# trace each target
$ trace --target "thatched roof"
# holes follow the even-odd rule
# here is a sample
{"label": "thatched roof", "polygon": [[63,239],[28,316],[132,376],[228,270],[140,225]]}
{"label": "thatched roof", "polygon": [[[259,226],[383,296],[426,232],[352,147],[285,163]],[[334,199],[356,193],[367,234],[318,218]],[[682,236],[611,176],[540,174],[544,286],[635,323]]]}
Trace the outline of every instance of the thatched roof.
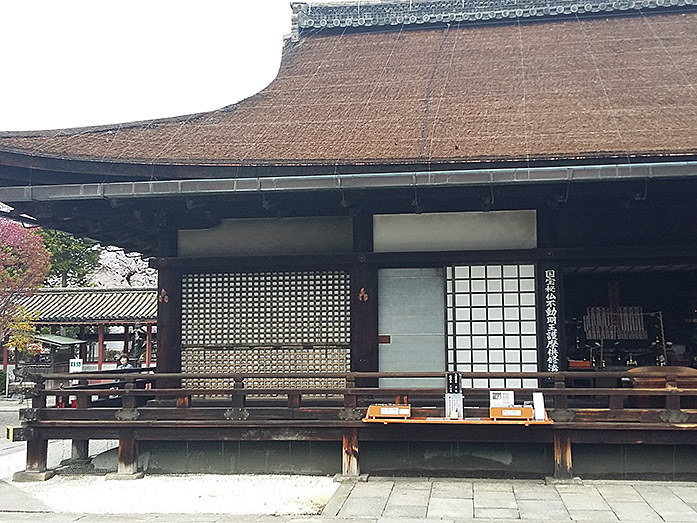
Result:
{"label": "thatched roof", "polygon": [[19,166],[41,168],[42,158],[53,170],[78,171],[62,167],[61,160],[81,160],[80,172],[90,172],[90,165],[108,165],[110,174],[121,174],[123,165],[142,166],[142,175],[157,165],[213,166],[462,163],[609,158],[696,154],[697,139],[697,12],[668,12],[650,15],[640,12],[634,16],[573,17],[474,25],[457,22],[411,28],[320,31],[287,44],[278,76],[265,90],[239,103],[210,113],[150,122],[48,132],[0,134],[0,156],[13,157],[3,163]]}

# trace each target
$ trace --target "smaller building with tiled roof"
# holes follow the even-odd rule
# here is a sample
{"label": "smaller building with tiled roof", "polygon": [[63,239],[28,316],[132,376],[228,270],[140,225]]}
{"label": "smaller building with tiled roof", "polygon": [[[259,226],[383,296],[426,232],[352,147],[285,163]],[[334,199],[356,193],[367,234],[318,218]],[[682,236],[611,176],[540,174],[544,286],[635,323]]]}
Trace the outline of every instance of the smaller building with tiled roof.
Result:
{"label": "smaller building with tiled roof", "polygon": [[[79,357],[85,361],[87,370],[99,370],[114,364],[114,353],[125,352],[149,365],[154,361],[155,334],[157,318],[157,291],[153,288],[42,288],[33,295],[21,297],[18,301],[18,305],[33,313],[38,313],[37,327],[50,327],[51,332],[55,334],[63,327],[79,326],[78,338],[86,341],[80,346]],[[11,365],[7,347],[2,347],[2,368],[6,370]],[[135,350],[138,338],[141,350]]]}
{"label": "smaller building with tiled roof", "polygon": [[152,288],[45,288],[32,295],[21,298],[19,304],[29,311],[38,311],[40,324],[59,324],[138,323],[155,323],[157,318],[157,303],[156,290]]}

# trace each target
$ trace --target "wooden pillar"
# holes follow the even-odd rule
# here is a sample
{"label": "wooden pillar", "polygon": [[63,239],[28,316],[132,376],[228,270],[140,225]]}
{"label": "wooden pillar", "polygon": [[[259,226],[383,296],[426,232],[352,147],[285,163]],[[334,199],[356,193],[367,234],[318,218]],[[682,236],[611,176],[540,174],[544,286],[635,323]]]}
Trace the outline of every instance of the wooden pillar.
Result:
{"label": "wooden pillar", "polygon": [[147,323],[146,328],[146,344],[145,363],[146,367],[150,366],[152,362],[152,340],[153,342],[152,333],[152,325]]}
{"label": "wooden pillar", "polygon": [[98,370],[102,370],[103,365],[104,361],[105,347],[104,337],[105,333],[105,328],[104,324],[99,324],[98,327]]}
{"label": "wooden pillar", "polygon": [[[84,461],[88,459],[89,455],[89,439],[73,439],[71,447],[71,456],[70,461],[73,462]],[[91,407],[91,396],[78,395],[76,400],[77,408],[83,409]],[[81,384],[86,385],[88,381],[84,380],[80,380]]]}
{"label": "wooden pillar", "polygon": [[[160,260],[160,266],[158,273],[158,314],[157,318],[158,334],[157,373],[181,373],[181,275],[179,271],[167,267],[166,260]],[[168,381],[165,385],[159,379],[157,387],[179,387],[179,381]]]}
{"label": "wooden pillar", "polygon": [[[79,352],[78,357],[83,360],[83,363],[86,363],[87,359],[87,345],[88,344],[84,343],[79,346]],[[80,324],[79,329],[79,338],[84,340],[85,336],[85,326]]]}
{"label": "wooden pillar", "polygon": [[[378,311],[377,288],[377,269],[364,263],[360,263],[351,271],[351,301],[350,305],[351,325],[350,329],[351,337],[351,370],[355,372],[378,372]],[[364,380],[358,380],[357,386],[372,386],[377,385]]]}
{"label": "wooden pillar", "polygon": [[123,353],[129,354],[130,331],[130,327],[128,324],[124,324],[123,326],[124,330],[123,344]]}
{"label": "wooden pillar", "polygon": [[47,461],[48,439],[32,439],[27,442],[26,472],[44,472],[47,468]]}
{"label": "wooden pillar", "polygon": [[[353,238],[354,250],[357,254],[358,262],[351,270],[351,300],[350,304],[351,324],[350,328],[351,342],[351,370],[358,372],[378,372],[378,332],[377,267],[365,263],[365,254],[373,251],[373,219],[372,214],[358,214],[353,217]],[[378,384],[366,380],[358,380],[357,386],[373,386]]]}
{"label": "wooden pillar", "polygon": [[360,475],[359,457],[358,450],[358,428],[348,428],[343,431],[342,446],[342,475],[356,477]]}
{"label": "wooden pillar", "polygon": [[131,437],[126,438],[120,438],[119,442],[117,464],[117,475],[134,475],[138,473],[138,461],[137,444],[136,440]]}
{"label": "wooden pillar", "polygon": [[554,451],[554,478],[559,479],[572,479],[572,464],[571,441],[571,437],[563,433],[557,433],[555,432],[553,437]]}
{"label": "wooden pillar", "polygon": [[[47,470],[47,462],[48,440],[40,434],[35,433],[33,438],[26,442],[26,467],[24,471],[17,472],[13,476],[13,481],[23,482],[30,481],[43,481],[51,478],[55,472]],[[33,409],[41,409],[46,407],[46,396],[40,392],[45,388],[45,384],[43,380],[38,383],[36,387],[39,394],[32,397],[31,404]]]}

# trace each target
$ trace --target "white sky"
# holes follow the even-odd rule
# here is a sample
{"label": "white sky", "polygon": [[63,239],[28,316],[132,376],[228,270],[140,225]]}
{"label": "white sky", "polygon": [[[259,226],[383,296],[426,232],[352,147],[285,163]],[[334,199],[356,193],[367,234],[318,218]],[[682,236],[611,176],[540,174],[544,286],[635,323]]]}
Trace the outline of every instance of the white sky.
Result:
{"label": "white sky", "polygon": [[267,85],[277,75],[284,35],[290,32],[291,13],[289,0],[0,0],[0,131],[38,130],[117,123],[188,114],[220,108],[252,95]]}

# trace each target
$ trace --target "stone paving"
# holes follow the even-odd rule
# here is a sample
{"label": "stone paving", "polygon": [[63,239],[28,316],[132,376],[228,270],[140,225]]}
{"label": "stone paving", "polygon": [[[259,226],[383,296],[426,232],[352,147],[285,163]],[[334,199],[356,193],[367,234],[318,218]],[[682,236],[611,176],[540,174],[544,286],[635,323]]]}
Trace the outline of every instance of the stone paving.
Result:
{"label": "stone paving", "polygon": [[180,523],[188,522],[287,523],[320,523],[324,521],[357,521],[365,523],[406,523],[436,521],[449,523],[574,522],[697,522],[697,483],[675,482],[575,481],[568,483],[547,482],[540,480],[484,480],[405,478],[363,478],[358,481],[343,481],[320,515],[288,516],[251,516],[207,514],[203,505],[200,514],[76,514],[56,513],[10,483],[0,481],[0,521],[24,522],[89,523],[134,523],[150,521]]}
{"label": "stone paving", "polygon": [[527,480],[523,481],[489,480],[368,478],[367,482],[344,483],[322,513],[323,518],[364,518],[379,522],[436,519],[453,522],[466,521],[527,521],[552,522],[575,521],[612,522],[697,522],[697,483],[602,481],[586,481],[576,480],[566,483]]}

